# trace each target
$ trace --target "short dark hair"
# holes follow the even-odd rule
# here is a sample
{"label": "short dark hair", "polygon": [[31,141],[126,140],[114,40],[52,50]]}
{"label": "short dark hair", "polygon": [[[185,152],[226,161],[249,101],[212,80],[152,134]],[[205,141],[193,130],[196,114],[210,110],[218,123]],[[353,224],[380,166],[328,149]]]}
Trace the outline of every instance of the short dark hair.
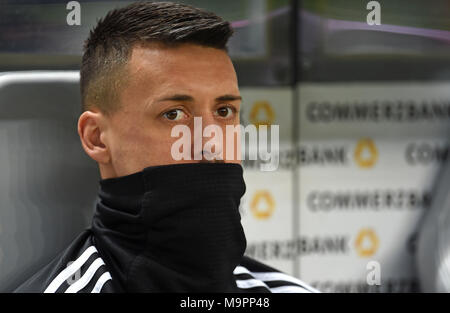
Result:
{"label": "short dark hair", "polygon": [[116,110],[118,106],[118,92],[123,84],[123,72],[130,57],[132,49],[135,45],[155,42],[170,47],[185,43],[196,44],[228,51],[227,46],[228,39],[232,36],[233,30],[229,22],[211,12],[180,3],[139,1],[122,8],[111,10],[104,18],[99,20],[94,29],[90,31],[89,38],[85,41],[80,76],[82,107],[83,112],[95,106],[105,113],[110,113]]}

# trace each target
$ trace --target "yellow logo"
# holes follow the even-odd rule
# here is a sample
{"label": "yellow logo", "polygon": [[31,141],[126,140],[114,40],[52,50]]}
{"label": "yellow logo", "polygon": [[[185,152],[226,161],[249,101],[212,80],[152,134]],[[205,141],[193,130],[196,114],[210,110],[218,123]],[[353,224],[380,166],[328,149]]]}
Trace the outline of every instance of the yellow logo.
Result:
{"label": "yellow logo", "polygon": [[364,138],[359,140],[356,146],[354,153],[354,157],[356,162],[360,167],[365,168],[369,168],[373,167],[378,159],[378,151],[375,144],[373,140],[369,138]]}
{"label": "yellow logo", "polygon": [[271,195],[268,191],[257,191],[254,195],[250,204],[251,211],[255,217],[255,218],[260,219],[267,219],[271,217],[275,208],[275,203],[272,196]]}
{"label": "yellow logo", "polygon": [[369,257],[375,254],[378,249],[379,245],[379,240],[374,230],[369,228],[364,228],[366,229],[363,229],[359,232],[355,241],[355,247],[357,252],[360,257]]}
{"label": "yellow logo", "polygon": [[272,108],[269,103],[270,102],[264,101],[256,101],[253,106],[250,112],[250,122],[256,126],[257,127],[262,126],[260,125],[265,125],[269,127],[272,125],[275,119],[275,114]]}

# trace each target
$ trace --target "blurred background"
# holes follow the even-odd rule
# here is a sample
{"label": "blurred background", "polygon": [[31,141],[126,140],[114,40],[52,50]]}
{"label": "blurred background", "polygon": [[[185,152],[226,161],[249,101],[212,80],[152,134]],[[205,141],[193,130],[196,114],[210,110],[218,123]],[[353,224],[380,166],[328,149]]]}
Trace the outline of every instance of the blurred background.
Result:
{"label": "blurred background", "polygon": [[[356,0],[194,0],[179,1],[212,11],[233,23],[235,33],[228,46],[237,72],[243,100],[241,121],[245,124],[280,125],[279,167],[275,172],[261,172],[258,162],[244,161],[247,190],[241,202],[242,219],[248,242],[246,254],[299,278],[323,292],[385,292],[450,291],[450,200],[449,140],[450,130],[450,0],[386,0],[374,1]],[[96,164],[84,155],[75,129],[80,109],[78,79],[83,43],[92,27],[109,10],[132,2],[128,1],[80,1],[80,25],[68,25],[68,1],[46,0],[0,0],[0,232],[0,291],[10,291],[45,264],[88,224],[93,211],[98,180]]]}

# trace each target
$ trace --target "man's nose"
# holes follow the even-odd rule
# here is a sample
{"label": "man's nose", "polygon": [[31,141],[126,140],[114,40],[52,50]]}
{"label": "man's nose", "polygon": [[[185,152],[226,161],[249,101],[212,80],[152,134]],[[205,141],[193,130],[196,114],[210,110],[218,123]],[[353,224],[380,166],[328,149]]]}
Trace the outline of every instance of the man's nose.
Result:
{"label": "man's nose", "polygon": [[192,145],[193,159],[196,160],[204,161],[223,160],[223,136],[222,129],[214,117],[213,113],[209,112],[205,112],[194,117],[194,123],[192,141]]}

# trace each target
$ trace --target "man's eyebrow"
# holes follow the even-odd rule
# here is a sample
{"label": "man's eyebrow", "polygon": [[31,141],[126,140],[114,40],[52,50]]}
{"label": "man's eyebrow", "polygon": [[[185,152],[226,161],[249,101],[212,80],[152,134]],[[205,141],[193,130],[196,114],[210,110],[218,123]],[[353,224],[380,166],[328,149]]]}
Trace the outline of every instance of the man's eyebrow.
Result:
{"label": "man's eyebrow", "polygon": [[[174,95],[173,95],[157,99],[158,102],[163,101],[178,101],[191,102],[195,100],[192,96],[184,94],[176,94]],[[231,101],[242,100],[242,97],[240,96],[230,94],[226,94],[215,99],[216,102],[222,102]]]}
{"label": "man's eyebrow", "polygon": [[180,94],[177,94],[173,95],[157,99],[157,101],[194,101],[193,97],[188,95]]}
{"label": "man's eyebrow", "polygon": [[215,98],[216,102],[222,102],[231,101],[242,100],[242,97],[240,96],[228,94]]}

